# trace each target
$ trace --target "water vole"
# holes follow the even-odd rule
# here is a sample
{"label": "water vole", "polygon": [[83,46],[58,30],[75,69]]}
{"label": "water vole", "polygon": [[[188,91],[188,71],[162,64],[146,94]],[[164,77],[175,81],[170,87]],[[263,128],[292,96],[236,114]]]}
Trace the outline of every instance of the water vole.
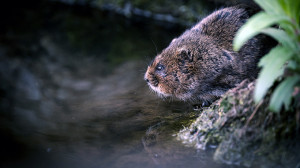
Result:
{"label": "water vole", "polygon": [[255,37],[250,40],[243,46],[239,52],[234,52],[232,48],[232,41],[238,29],[246,22],[250,15],[246,9],[241,7],[236,6],[221,9],[212,13],[190,29],[186,31],[179,37],[172,40],[168,47],[164,49],[161,53],[157,55],[150,65],[149,65],[144,77],[151,89],[158,93],[161,97],[167,97],[171,96],[182,100],[208,104],[220,97],[225,92],[247,78],[252,79],[256,77],[258,72],[257,63],[260,57],[264,55],[270,47],[266,43],[266,37],[261,35]]}

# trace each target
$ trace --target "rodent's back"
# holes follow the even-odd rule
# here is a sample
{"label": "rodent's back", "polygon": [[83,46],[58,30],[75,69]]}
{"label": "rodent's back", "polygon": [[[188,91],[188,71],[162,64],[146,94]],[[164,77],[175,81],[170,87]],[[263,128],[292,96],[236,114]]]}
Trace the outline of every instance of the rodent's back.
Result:
{"label": "rodent's back", "polygon": [[205,18],[189,30],[185,31],[180,37],[174,39],[167,48],[163,50],[161,54],[157,55],[153,62],[149,65],[146,73],[145,78],[151,88],[162,96],[173,96],[186,101],[186,100],[206,102],[210,102],[221,96],[226,91],[247,78],[255,79],[257,72],[257,63],[260,57],[265,54],[265,48],[270,46],[264,46],[265,36],[260,36],[254,37],[245,44],[239,52],[234,52],[232,48],[233,39],[237,31],[246,21],[249,17],[249,13],[244,8],[236,7],[229,7],[217,11]]}

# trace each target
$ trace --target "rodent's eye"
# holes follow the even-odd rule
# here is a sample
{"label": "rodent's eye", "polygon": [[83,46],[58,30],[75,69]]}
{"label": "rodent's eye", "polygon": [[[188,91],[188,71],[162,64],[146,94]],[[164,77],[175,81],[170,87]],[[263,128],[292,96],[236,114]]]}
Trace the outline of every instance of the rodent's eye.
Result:
{"label": "rodent's eye", "polygon": [[164,69],[164,66],[160,64],[158,64],[155,69],[158,71],[160,71]]}

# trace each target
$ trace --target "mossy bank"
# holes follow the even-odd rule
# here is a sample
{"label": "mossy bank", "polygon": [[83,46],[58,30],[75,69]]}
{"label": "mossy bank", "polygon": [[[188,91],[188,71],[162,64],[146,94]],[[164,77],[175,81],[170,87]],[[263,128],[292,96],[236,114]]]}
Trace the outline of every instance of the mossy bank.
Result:
{"label": "mossy bank", "polygon": [[253,100],[253,91],[255,86],[255,82],[250,82],[246,80],[233,89],[229,90],[222,98],[211,105],[210,107],[201,109],[200,114],[196,121],[192,123],[189,127],[183,129],[178,133],[177,138],[185,144],[199,149],[216,148],[214,154],[214,159],[219,162],[248,167],[295,167],[299,166],[300,157],[298,153],[300,145],[299,113],[299,107],[295,105],[298,100],[295,101],[294,107],[289,110],[279,114],[268,111],[269,98],[268,98],[256,105]]}

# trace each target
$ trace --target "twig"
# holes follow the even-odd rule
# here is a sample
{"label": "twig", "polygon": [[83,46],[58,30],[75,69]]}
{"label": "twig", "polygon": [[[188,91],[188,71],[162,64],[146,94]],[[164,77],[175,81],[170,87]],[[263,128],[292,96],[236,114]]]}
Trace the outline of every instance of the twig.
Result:
{"label": "twig", "polygon": [[263,101],[261,100],[257,106],[255,108],[253,112],[249,118],[248,119],[244,127],[246,128],[249,124],[252,119],[258,110],[258,108],[262,105]]}

